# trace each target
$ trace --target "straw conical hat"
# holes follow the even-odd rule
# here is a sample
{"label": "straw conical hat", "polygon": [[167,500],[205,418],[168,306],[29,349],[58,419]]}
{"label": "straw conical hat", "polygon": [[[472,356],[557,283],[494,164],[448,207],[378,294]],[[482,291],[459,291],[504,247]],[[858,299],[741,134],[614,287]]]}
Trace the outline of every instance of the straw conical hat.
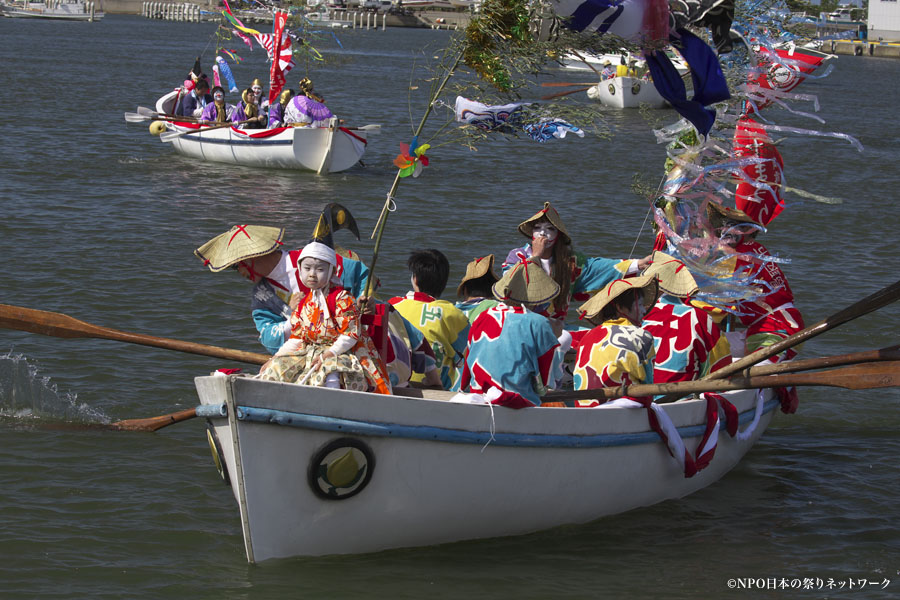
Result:
{"label": "straw conical hat", "polygon": [[655,275],[658,279],[661,292],[682,298],[693,296],[699,289],[697,282],[684,263],[673,257],[657,250],[651,257],[652,264],[642,274],[646,276]]}
{"label": "straw conical hat", "polygon": [[494,258],[493,254],[475,259],[467,264],[466,271],[457,289],[457,295],[462,296],[462,287],[468,281],[480,278],[489,273],[494,282],[497,282],[499,279],[493,270]]}
{"label": "straw conical hat", "polygon": [[566,230],[557,211],[551,206],[550,202],[545,202],[542,210],[538,211],[535,215],[523,222],[518,226],[518,230],[525,236],[530,239],[532,238],[534,225],[537,221],[546,218],[555,227],[557,228],[567,244],[571,244],[571,239]]}
{"label": "straw conical hat", "polygon": [[642,290],[645,310],[649,310],[655,303],[658,296],[658,279],[653,275],[642,275],[642,276],[625,279],[616,279],[593,296],[579,308],[579,314],[594,324],[600,324],[599,320],[595,321],[605,307],[618,297],[629,290],[637,288]]}
{"label": "straw conical hat", "polygon": [[530,306],[543,304],[551,301],[559,294],[560,288],[559,284],[546,274],[539,264],[531,261],[522,261],[511,268],[492,287],[493,295],[500,301],[512,301]]}
{"label": "straw conical hat", "polygon": [[761,224],[752,218],[743,211],[739,209],[727,207],[713,202],[708,202],[707,207],[707,216],[711,224],[715,227],[721,226],[724,221],[734,221],[740,223],[747,223],[761,226]]}
{"label": "straw conical hat", "polygon": [[284,232],[284,228],[252,225],[236,225],[226,232],[215,237],[194,251],[195,255],[202,259],[212,272],[218,272],[241,261],[268,254],[279,248]]}

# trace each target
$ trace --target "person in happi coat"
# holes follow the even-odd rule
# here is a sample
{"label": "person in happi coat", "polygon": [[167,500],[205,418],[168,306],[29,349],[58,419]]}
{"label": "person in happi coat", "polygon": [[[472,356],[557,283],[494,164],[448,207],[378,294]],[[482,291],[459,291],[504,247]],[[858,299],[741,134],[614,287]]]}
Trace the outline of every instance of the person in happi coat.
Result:
{"label": "person in happi coat", "polygon": [[[391,298],[389,302],[404,318],[423,334],[430,345],[436,360],[440,384],[446,390],[454,389],[458,381],[458,369],[465,351],[469,327],[469,322],[465,314],[448,301],[439,299],[447,284],[450,267],[446,255],[435,249],[412,252],[406,264],[411,272],[411,282],[413,289],[404,296]],[[422,382],[426,376],[417,374],[411,379],[415,382]],[[434,375],[428,375],[432,380]]]}
{"label": "person in happi coat", "polygon": [[691,304],[690,298],[699,291],[698,285],[688,269],[682,262],[664,253],[657,251],[652,256],[652,264],[644,271],[643,276],[657,276],[660,294],[656,303],[643,318],[642,328],[653,336],[655,355],[654,361],[653,382],[657,384],[696,380],[731,363],[730,344],[709,313]]}
{"label": "person in happi coat", "polygon": [[549,304],[559,293],[559,285],[545,273],[537,263],[526,259],[510,269],[493,287],[493,294],[499,303],[484,311],[475,319],[469,331],[468,344],[460,380],[460,390],[482,395],[486,402],[513,408],[522,408],[541,405],[541,396],[549,389],[555,387],[560,371],[559,365],[563,353],[558,351],[560,344],[547,318],[535,312]]}
{"label": "person in happi coat", "polygon": [[222,124],[231,122],[233,119],[235,107],[231,105],[227,105],[225,101],[225,90],[220,86],[215,86],[212,91],[212,103],[207,104],[200,116],[200,120],[205,123],[212,124]]}
{"label": "person in happi coat", "polygon": [[242,99],[235,108],[233,119],[234,123],[245,122],[239,126],[243,129],[251,129],[266,128],[267,117],[261,112],[258,104],[256,95],[252,88],[247,88],[242,93]]}
{"label": "person in happi coat", "polygon": [[[655,275],[637,277],[612,281],[578,309],[582,316],[596,326],[582,338],[577,354],[574,371],[574,389],[579,390],[606,388],[615,388],[624,385],[653,383],[654,363],[654,337],[641,327],[644,314],[655,304],[658,294],[658,284]],[[602,402],[595,400],[577,400],[575,406],[590,407],[599,406]]]}
{"label": "person in happi coat", "polygon": [[281,93],[277,102],[270,104],[268,108],[268,127],[271,128],[282,127],[284,124],[284,115],[285,107],[290,101],[294,95],[293,90],[285,89]]}
{"label": "person in happi coat", "polygon": [[313,84],[308,78],[304,78],[300,81],[298,94],[292,98],[285,108],[284,125],[319,127],[327,126],[334,115],[319,96],[313,90]]}
{"label": "person in happi coat", "polygon": [[[289,318],[293,310],[291,299],[295,303],[307,293],[308,289],[299,275],[298,264],[301,250],[289,251],[282,249],[283,228],[253,225],[236,225],[226,232],[211,239],[194,252],[212,272],[218,272],[231,268],[254,285],[251,297],[252,317],[259,335],[259,340],[270,353],[276,352],[286,341],[290,333]],[[342,287],[355,296],[361,294],[368,280],[368,269],[360,260],[358,255],[349,250],[341,250],[336,257],[336,276],[340,278]]]}
{"label": "person in happi coat", "polygon": [[467,265],[466,272],[457,288],[457,297],[461,299],[454,305],[466,315],[471,324],[483,312],[499,303],[493,296],[492,287],[499,279],[493,270],[494,255],[490,254],[483,257],[476,258]]}
{"label": "person in happi coat", "polygon": [[387,394],[391,393],[389,378],[381,358],[371,339],[363,331],[360,324],[360,314],[354,298],[340,285],[340,280],[333,275],[337,264],[335,249],[315,240],[304,247],[299,258],[300,277],[308,290],[293,312],[290,321],[291,331],[289,339],[260,370],[259,379]]}
{"label": "person in happi coat", "polygon": [[175,109],[175,115],[180,116],[196,117],[200,118],[206,105],[212,104],[214,100],[210,92],[208,82],[204,79],[199,79],[195,84],[192,90],[183,96]]}
{"label": "person in happi coat", "polygon": [[524,246],[511,250],[502,266],[503,273],[523,260],[535,258],[544,269],[560,286],[560,293],[546,312],[557,334],[561,333],[572,300],[587,300],[591,292],[601,289],[613,280],[637,273],[649,264],[649,256],[639,260],[618,260],[603,258],[589,258],[572,250],[572,241],[559,215],[549,202],[545,202],[544,208],[518,226],[519,232],[530,240]]}

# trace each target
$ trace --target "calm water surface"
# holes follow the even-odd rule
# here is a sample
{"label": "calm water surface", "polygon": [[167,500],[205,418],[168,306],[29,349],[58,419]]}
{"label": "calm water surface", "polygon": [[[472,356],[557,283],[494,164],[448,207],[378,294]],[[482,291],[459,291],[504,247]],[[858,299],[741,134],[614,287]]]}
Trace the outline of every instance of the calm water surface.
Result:
{"label": "calm water surface", "polygon": [[[98,340],[69,340],[0,330],[0,598],[191,598],[514,597],[518,598],[895,597],[900,585],[898,391],[854,392],[823,388],[804,390],[799,414],[778,417],[752,453],[722,481],[687,498],[595,522],[527,536],[359,556],[285,560],[258,566],[246,565],[236,504],[211,465],[202,422],[186,422],[153,434],[117,433],[66,426],[168,413],[197,405],[192,378],[223,365],[217,360]],[[422,104],[406,105],[412,65],[447,42],[446,31],[339,32],[341,64],[311,74],[335,111],[355,124],[382,123],[383,133],[371,140],[363,166],[329,177],[196,163],[175,155],[142,125],[126,124],[121,114],[149,105],[181,79],[215,27],[110,16],[95,24],[1,20],[0,165],[0,302],[60,312],[108,327],[258,351],[247,309],[249,287],[230,273],[210,274],[192,254],[193,249],[237,222],[286,226],[288,244],[302,244],[323,204],[337,200],[351,208],[364,233],[371,230],[396,169],[390,163],[422,113]],[[474,152],[451,146],[434,149],[423,177],[402,182],[378,263],[386,294],[406,291],[405,256],[411,248],[440,247],[451,259],[454,283],[472,256],[504,252],[521,242],[514,226],[550,199],[557,205],[580,251],[605,256],[645,255],[651,244],[644,204],[629,191],[634,173],[656,181],[665,156],[640,114],[609,112],[614,140],[573,139],[544,146],[527,141],[492,140]],[[811,323],[898,279],[898,223],[895,208],[900,140],[896,100],[900,95],[900,60],[840,57],[830,78],[806,83],[799,91],[819,95],[826,126],[769,109],[778,123],[850,133],[866,146],[862,155],[844,141],[791,136],[781,144],[789,186],[844,200],[840,205],[795,200],[764,237],[767,247],[794,261],[786,267],[799,305]],[[806,343],[807,357],[895,345],[900,309],[895,305]],[[729,591],[726,581],[734,577],[892,580],[886,590]],[[266,73],[257,49],[235,70],[240,86]],[[370,257],[372,244],[366,239],[351,246]],[[661,124],[675,121],[675,112],[663,111]]]}

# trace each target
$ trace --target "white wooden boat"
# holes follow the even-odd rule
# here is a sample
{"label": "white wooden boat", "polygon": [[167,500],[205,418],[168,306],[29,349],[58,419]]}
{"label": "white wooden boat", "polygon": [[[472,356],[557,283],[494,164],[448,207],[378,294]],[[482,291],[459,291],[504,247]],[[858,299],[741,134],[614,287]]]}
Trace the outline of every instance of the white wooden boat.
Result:
{"label": "white wooden boat", "polygon": [[[620,53],[610,54],[597,54],[585,52],[571,52],[564,54],[560,62],[563,68],[582,71],[600,72],[604,67],[604,63],[608,61],[614,68],[622,63],[627,65],[634,59],[636,68],[641,69],[646,68],[646,61],[638,54],[633,54],[627,50],[623,49]],[[670,48],[665,50],[666,54],[680,75],[686,74],[689,70],[689,66],[677,52]]]}
{"label": "white wooden boat", "polygon": [[[449,392],[406,390],[425,398],[380,395],[273,382],[233,376],[208,376],[195,379],[201,404],[197,415],[209,419],[208,435],[216,460],[238,503],[248,561],[257,562],[280,557],[359,553],[527,533],[566,524],[577,524],[686,495],[713,483],[734,467],[765,430],[778,403],[771,392],[742,391],[726,394],[739,412],[742,431],[732,439],[721,427],[716,452],[708,466],[689,479],[649,425],[644,408],[533,408],[520,410],[445,401]],[[706,427],[705,400],[692,400],[664,406],[689,452],[694,453]]]}
{"label": "white wooden boat", "polygon": [[614,77],[603,81],[587,90],[588,97],[610,107],[617,108],[636,108],[643,104],[655,108],[663,108],[667,106],[667,102],[659,93],[651,81],[632,77]]}
{"label": "white wooden boat", "polygon": [[[356,165],[364,155],[367,144],[368,129],[342,126],[334,118],[327,127],[286,127],[262,130],[243,130],[232,127],[198,130],[195,124],[166,123],[167,130],[184,134],[167,141],[180,154],[202,160],[247,166],[316,171],[320,173],[331,173],[344,171]],[[170,113],[177,91],[165,95],[157,103],[156,108],[159,113]]]}
{"label": "white wooden boat", "polygon": [[20,4],[10,3],[0,3],[0,14],[6,17],[15,18],[33,18],[78,21],[96,21],[103,18],[104,13],[96,10],[94,2],[85,2],[81,0],[47,0],[43,2],[30,2],[23,0]]}

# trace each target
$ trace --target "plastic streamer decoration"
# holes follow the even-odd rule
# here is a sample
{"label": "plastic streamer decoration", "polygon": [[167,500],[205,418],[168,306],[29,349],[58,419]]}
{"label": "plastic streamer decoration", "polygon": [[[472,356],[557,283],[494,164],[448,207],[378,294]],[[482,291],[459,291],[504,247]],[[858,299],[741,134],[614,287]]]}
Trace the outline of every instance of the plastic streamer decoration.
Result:
{"label": "plastic streamer decoration", "polygon": [[546,116],[535,122],[525,123],[522,114],[522,108],[526,103],[511,103],[503,105],[488,105],[458,96],[455,105],[455,111],[456,121],[479,128],[485,131],[502,131],[522,129],[534,140],[542,143],[554,139],[564,139],[569,132],[584,138],[584,131],[562,119]]}
{"label": "plastic streamer decoration", "polygon": [[230,93],[235,93],[239,91],[233,75],[226,61],[220,56],[216,56],[216,63],[219,69],[221,76],[224,77],[228,84]]}

